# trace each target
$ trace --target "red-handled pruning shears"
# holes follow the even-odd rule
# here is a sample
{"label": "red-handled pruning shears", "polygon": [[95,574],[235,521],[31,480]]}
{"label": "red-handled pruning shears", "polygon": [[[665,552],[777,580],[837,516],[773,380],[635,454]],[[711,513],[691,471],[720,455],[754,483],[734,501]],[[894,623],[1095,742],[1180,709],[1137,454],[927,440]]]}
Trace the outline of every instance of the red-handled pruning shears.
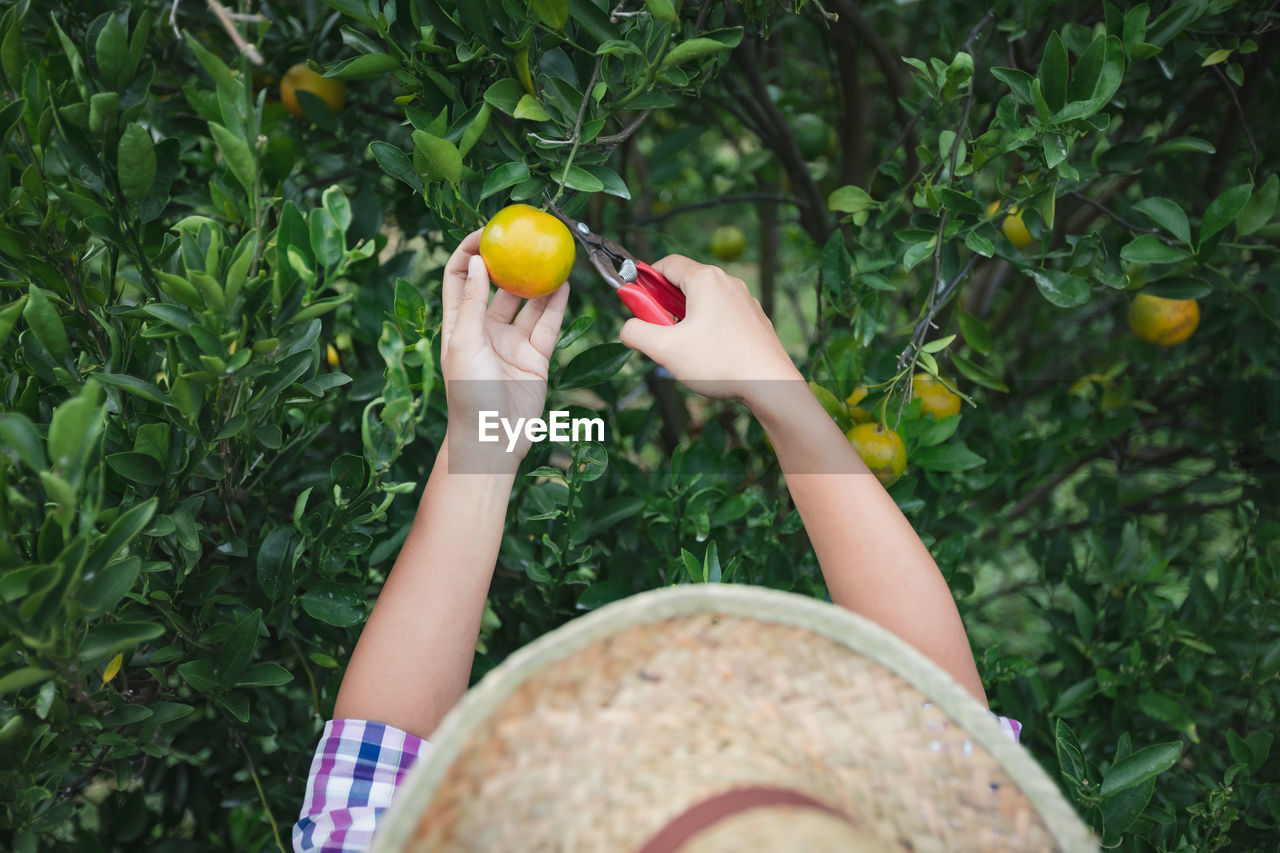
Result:
{"label": "red-handled pruning shears", "polygon": [[587,225],[568,216],[553,202],[549,207],[551,213],[564,222],[585,250],[589,261],[607,283],[616,290],[620,299],[633,315],[646,322],[670,326],[685,317],[685,294],[646,263],[637,259],[616,243],[592,231]]}

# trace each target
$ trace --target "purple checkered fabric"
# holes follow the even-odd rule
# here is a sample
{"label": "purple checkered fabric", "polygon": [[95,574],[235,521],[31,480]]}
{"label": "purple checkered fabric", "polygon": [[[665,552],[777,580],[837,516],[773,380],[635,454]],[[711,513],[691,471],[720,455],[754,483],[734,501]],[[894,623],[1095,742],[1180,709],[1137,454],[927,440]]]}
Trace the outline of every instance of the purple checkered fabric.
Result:
{"label": "purple checkered fabric", "polygon": [[327,723],[311,765],[306,794],[301,813],[292,833],[294,850],[298,853],[354,853],[369,849],[380,816],[390,804],[393,795],[412,765],[430,747],[426,741],[397,728],[381,723],[352,719],[337,719]]}
{"label": "purple checkered fabric", "polygon": [[[387,724],[353,719],[341,719],[328,722],[313,759],[301,815],[293,830],[293,845],[296,853],[362,853],[370,848],[379,818],[389,805],[396,790],[415,761],[430,748],[427,741]],[[999,725],[1016,743],[1020,738],[1021,724],[1009,718],[996,716]]]}

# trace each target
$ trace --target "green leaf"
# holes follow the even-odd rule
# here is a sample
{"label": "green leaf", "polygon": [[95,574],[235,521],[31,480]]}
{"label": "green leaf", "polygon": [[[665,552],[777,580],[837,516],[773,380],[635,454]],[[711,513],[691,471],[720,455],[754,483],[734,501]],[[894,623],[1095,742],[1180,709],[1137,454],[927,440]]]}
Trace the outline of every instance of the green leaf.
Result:
{"label": "green leaf", "polygon": [[1103,798],[1102,807],[1104,845],[1113,846],[1118,845],[1124,832],[1136,822],[1152,798],[1155,790],[1155,779],[1149,779],[1144,782]]}
{"label": "green leaf", "polygon": [[1216,148],[1208,141],[1193,137],[1177,137],[1155,147],[1150,153],[1154,156],[1169,153],[1177,153],[1188,152],[1210,154],[1216,153]]}
{"label": "green leaf", "polygon": [[1233,51],[1231,48],[1222,48],[1212,51],[1202,62],[1200,67],[1207,67],[1219,64],[1227,60],[1231,55]]}
{"label": "green leaf", "polygon": [[1000,67],[992,67],[991,74],[996,78],[1007,85],[1017,99],[1022,103],[1028,105],[1032,103],[1031,85],[1033,78],[1026,72],[1016,68]]}
{"label": "green leaf", "polygon": [[20,91],[25,66],[24,47],[21,34],[23,16],[17,14],[16,7],[11,5],[12,14],[8,15],[9,25],[0,40],[0,69],[10,89]]}
{"label": "green leaf", "polygon": [[44,445],[30,420],[20,413],[11,412],[0,415],[0,441],[18,457],[32,473],[38,473],[47,469],[48,465],[45,456]]}
{"label": "green leaf", "polygon": [[459,143],[459,152],[464,158],[487,128],[492,111],[490,105],[486,102],[481,104],[480,108],[464,132]]}
{"label": "green leaf", "polygon": [[246,191],[252,191],[256,184],[257,174],[257,161],[248,144],[241,138],[222,125],[215,122],[209,122],[211,136],[236,179]]}
{"label": "green leaf", "polygon": [[0,695],[22,690],[28,687],[45,682],[54,676],[55,672],[41,668],[28,666],[9,671],[0,677]]}
{"label": "green leaf", "polygon": [[540,20],[553,29],[562,30],[569,18],[569,5],[568,0],[530,0],[529,7],[531,12]]}
{"label": "green leaf", "polygon": [[[736,46],[737,40],[731,44],[716,39],[701,37],[695,37],[682,42],[674,46],[662,60],[661,67],[667,69],[691,62],[729,50]],[[742,38],[739,30],[738,41]]]}
{"label": "green leaf", "polygon": [[0,147],[6,142],[9,131],[13,128],[21,118],[26,108],[26,99],[19,98],[0,109]]}
{"label": "green leaf", "polygon": [[1165,245],[1153,235],[1145,234],[1136,238],[1121,249],[1120,255],[1123,260],[1133,263],[1148,265],[1153,264],[1171,264],[1178,263],[1190,256],[1185,250]]}
{"label": "green leaf", "polygon": [[606,604],[628,597],[632,592],[630,585],[619,580],[607,580],[593,583],[580,594],[575,604],[576,608],[580,610],[594,610]]}
{"label": "green leaf", "polygon": [[415,191],[420,193],[424,191],[424,185],[413,169],[412,162],[409,155],[394,145],[383,141],[372,141],[368,147],[368,151],[383,170],[388,174],[404,183]]}
{"label": "green leaf", "polygon": [[102,715],[100,719],[103,727],[113,727],[133,725],[151,718],[153,714],[152,709],[148,706],[140,704],[126,704]]}
{"label": "green leaf", "polygon": [[607,166],[595,165],[586,165],[581,168],[602,184],[602,192],[627,200],[631,199],[631,194],[624,181],[617,173]]}
{"label": "green leaf", "polygon": [[539,100],[530,94],[526,93],[521,96],[512,113],[514,118],[540,122],[547,121],[551,118]]}
{"label": "green leaf", "polygon": [[91,577],[87,573],[82,575],[83,587],[77,595],[77,600],[90,618],[112,611],[132,588],[141,571],[142,561],[137,556],[115,562]]}
{"label": "green leaf", "polygon": [[177,667],[178,674],[195,690],[207,693],[216,691],[219,687],[216,673],[213,666],[209,661],[201,659],[185,661]]}
{"label": "green leaf", "polygon": [[216,668],[220,683],[227,688],[234,686],[237,678],[245,671],[251,661],[258,642],[261,623],[261,611],[256,610],[238,621],[224,640],[218,652]]}
{"label": "green leaf", "polygon": [[847,213],[854,213],[878,207],[878,203],[863,189],[854,185],[846,185],[833,190],[828,199],[828,208],[833,211]]}
{"label": "green leaf", "polygon": [[595,193],[604,189],[604,184],[592,174],[577,166],[571,166],[564,175],[564,183],[568,188],[588,193]]}
{"label": "green leaf", "polygon": [[278,664],[269,662],[264,662],[253,666],[235,680],[235,687],[278,686],[289,683],[293,680],[293,675],[289,670]]}
{"label": "green leaf", "polygon": [[494,170],[485,178],[481,192],[481,201],[495,194],[522,182],[530,177],[530,172],[527,166],[520,162],[508,162]]}
{"label": "green leaf", "polygon": [[1143,288],[1142,292],[1169,299],[1200,299],[1210,294],[1214,288],[1209,282],[1200,278],[1188,276],[1176,276],[1149,283]]}
{"label": "green leaf", "polygon": [[85,562],[82,577],[87,581],[91,580],[110,563],[119,551],[135,539],[148,525],[157,507],[157,499],[151,498],[129,509],[118,516],[106,533],[95,545]]}
{"label": "green leaf", "polygon": [[358,624],[365,617],[365,601],[359,590],[351,586],[330,581],[324,581],[307,590],[299,600],[304,610],[315,619],[338,627],[348,627]]}
{"label": "green leaf", "polygon": [[162,625],[150,622],[133,621],[93,625],[87,632],[77,652],[78,659],[82,662],[92,662],[104,659],[119,651],[135,648],[140,643],[155,639],[163,635],[165,631]]}
{"label": "green leaf", "polygon": [[1093,115],[1106,106],[1119,88],[1123,80],[1125,65],[1124,46],[1118,37],[1100,35],[1082,57],[1077,67],[1084,65],[1087,56],[1097,48],[1093,47],[1102,39],[1102,61],[1096,80],[1085,94],[1083,85],[1078,89],[1073,85],[1069,92],[1070,102],[1053,116],[1055,121],[1063,122],[1086,118]]}
{"label": "green leaf", "polygon": [[1202,216],[1199,239],[1201,245],[1232,222],[1250,199],[1253,187],[1249,184],[1240,184],[1225,191],[1211,202]]}
{"label": "green leaf", "polygon": [[635,352],[621,343],[605,343],[582,352],[566,365],[560,375],[557,387],[561,389],[568,389],[598,385],[610,379],[617,374]]}
{"label": "green leaf", "polygon": [[1010,392],[1008,386],[997,376],[969,359],[962,356],[958,353],[952,352],[950,356],[952,363],[961,374],[972,381],[984,387],[1004,393]]}
{"label": "green leaf", "polygon": [[947,472],[957,472],[974,469],[985,464],[986,460],[960,443],[928,447],[918,450],[910,460],[912,465],[928,470]]}
{"label": "green leaf", "polygon": [[654,18],[670,23],[675,23],[679,21],[679,17],[675,6],[671,0],[645,0],[645,6]]}
{"label": "green leaf", "polygon": [[1130,788],[1137,786],[1171,768],[1182,755],[1182,742],[1175,741],[1145,748],[1114,764],[1103,776],[1101,794],[1105,798]]}
{"label": "green leaf", "polygon": [[[1236,218],[1237,233],[1243,237],[1254,233],[1269,223],[1274,214],[1280,194],[1280,176],[1273,172],[1260,189],[1252,194],[1249,200],[1241,209]],[[3,335],[0,331],[0,343],[3,343]]]}
{"label": "green leaf", "polygon": [[101,383],[118,388],[145,400],[164,405],[168,405],[170,401],[159,387],[136,377],[124,374],[100,373],[94,373],[94,378]]}
{"label": "green leaf", "polygon": [[263,541],[256,556],[256,566],[258,582],[272,603],[282,600],[293,587],[294,535],[289,527],[275,527]]}
{"label": "green leaf", "polygon": [[35,338],[56,362],[64,362],[68,354],[69,346],[65,329],[58,311],[45,291],[32,284],[29,289],[27,302],[22,311],[22,315]]}
{"label": "green leaf", "polygon": [[392,56],[378,53],[360,55],[343,61],[326,70],[324,77],[346,80],[364,80],[384,77],[401,68],[401,61]]}
{"label": "green leaf", "polygon": [[422,156],[426,169],[427,176],[433,179],[443,179],[456,186],[460,183],[462,168],[462,157],[456,146],[446,139],[416,129],[412,135],[415,145],[415,151]]}
{"label": "green leaf", "polygon": [[1067,98],[1068,64],[1067,49],[1058,32],[1053,30],[1048,39],[1037,74],[1045,100],[1050,110],[1055,112],[1063,108]]}
{"label": "green leaf", "polygon": [[1078,276],[1057,270],[1032,268],[1028,272],[1047,301],[1058,307],[1067,308],[1083,305],[1089,301],[1090,288],[1087,281]]}
{"label": "green leaf", "polygon": [[120,80],[121,72],[125,67],[128,54],[127,33],[117,14],[108,12],[105,23],[98,33],[95,43],[94,56],[102,79],[110,86],[118,86],[125,82]]}
{"label": "green leaf", "polygon": [[52,467],[71,475],[69,479],[74,479],[84,459],[103,427],[105,420],[101,389],[95,382],[88,382],[78,395],[61,403],[54,411],[50,422],[47,443],[48,453]]}
{"label": "green leaf", "polygon": [[958,324],[962,335],[966,343],[976,351],[984,355],[989,355],[992,349],[993,341],[990,331],[982,320],[961,310],[958,317]]}
{"label": "green leaf", "polygon": [[1134,209],[1142,213],[1185,245],[1191,245],[1190,225],[1187,215],[1177,203],[1167,198],[1155,196],[1143,199],[1134,205]]}
{"label": "green leaf", "polygon": [[526,93],[521,83],[515,78],[508,77],[497,81],[488,87],[483,97],[484,101],[496,109],[508,115],[514,115],[515,110],[521,99]]}
{"label": "green leaf", "polygon": [[159,486],[165,477],[159,463],[147,454],[129,451],[119,453],[108,455],[105,460],[110,468],[120,476],[131,483],[147,487]]}

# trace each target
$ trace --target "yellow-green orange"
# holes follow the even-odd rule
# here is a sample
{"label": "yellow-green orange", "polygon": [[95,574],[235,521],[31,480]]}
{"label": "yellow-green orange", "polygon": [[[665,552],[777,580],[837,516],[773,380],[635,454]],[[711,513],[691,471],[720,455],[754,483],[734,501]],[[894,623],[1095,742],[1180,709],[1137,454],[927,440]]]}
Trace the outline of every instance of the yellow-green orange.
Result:
{"label": "yellow-green orange", "polygon": [[[1015,206],[1009,209],[1000,226],[1007,239],[1018,249],[1024,249],[1032,243],[1033,239],[1022,218],[1022,214],[1019,208]],[[987,210],[988,217],[993,214],[1000,208],[1000,202],[996,201],[991,203]]]}
{"label": "yellow-green orange", "polygon": [[867,466],[886,488],[899,479],[906,469],[907,457],[905,445],[897,433],[888,427],[873,423],[864,423],[854,427],[846,433],[846,437]]}
{"label": "yellow-green orange", "polygon": [[912,377],[912,394],[922,400],[922,413],[931,415],[938,420],[960,412],[961,400],[959,396],[951,392],[943,382],[929,374],[919,373]]}
{"label": "yellow-green orange", "polygon": [[710,241],[710,248],[713,255],[722,262],[732,262],[741,256],[746,247],[746,237],[741,229],[733,225],[724,225],[717,228],[712,234]]}
{"label": "yellow-green orange", "polygon": [[326,77],[312,70],[305,63],[298,63],[289,68],[281,81],[280,88],[281,100],[290,113],[299,118],[305,118],[305,114],[298,100],[298,91],[305,91],[323,100],[330,111],[335,114],[341,111],[345,103],[345,86],[341,80]]}
{"label": "yellow-green orange", "polygon": [[1182,342],[1191,336],[1198,326],[1200,315],[1198,303],[1192,299],[1168,299],[1145,293],[1140,293],[1135,296],[1128,313],[1128,324],[1134,335],[1142,341],[1159,346],[1171,346]]}
{"label": "yellow-green orange", "polygon": [[491,218],[482,231],[479,253],[493,282],[503,289],[523,298],[537,298],[555,290],[566,281],[574,263],[575,253],[574,239],[567,226],[554,216],[525,204],[513,204],[501,210]]}

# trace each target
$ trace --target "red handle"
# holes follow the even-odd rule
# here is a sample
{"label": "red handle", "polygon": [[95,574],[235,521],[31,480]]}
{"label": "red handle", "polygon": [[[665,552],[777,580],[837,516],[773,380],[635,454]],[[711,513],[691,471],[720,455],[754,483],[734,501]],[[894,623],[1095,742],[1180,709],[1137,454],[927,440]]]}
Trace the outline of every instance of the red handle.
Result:
{"label": "red handle", "polygon": [[648,264],[644,262],[637,261],[637,284],[652,296],[662,308],[679,319],[684,319],[686,312],[686,303],[684,293]]}
{"label": "red handle", "polygon": [[676,319],[658,301],[649,291],[644,289],[637,283],[623,285],[617,292],[621,300],[634,316],[646,322],[667,326],[675,325]]}

